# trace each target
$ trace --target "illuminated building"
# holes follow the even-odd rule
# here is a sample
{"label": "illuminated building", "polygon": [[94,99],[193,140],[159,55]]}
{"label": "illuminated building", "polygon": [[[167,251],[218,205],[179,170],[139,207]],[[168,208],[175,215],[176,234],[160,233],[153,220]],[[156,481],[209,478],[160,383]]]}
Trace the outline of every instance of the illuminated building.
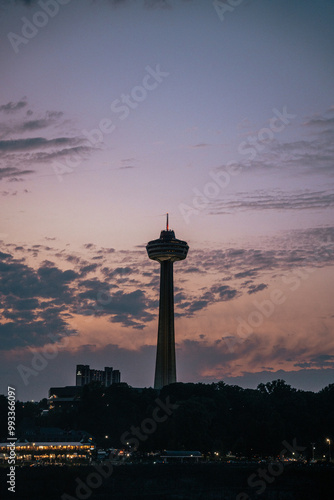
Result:
{"label": "illuminated building", "polygon": [[90,369],[90,365],[80,365],[82,364],[76,366],[76,386],[83,386],[91,382],[95,381],[100,382],[103,386],[108,387],[113,384],[120,383],[121,374],[119,370],[115,370],[111,367],[105,367],[104,370],[100,370]]}
{"label": "illuminated building", "polygon": [[[92,442],[22,442],[17,441],[15,447],[15,457],[17,465],[34,462],[39,463],[64,463],[68,462],[73,463],[87,463],[91,460],[92,453],[96,448],[95,444]],[[0,443],[0,456],[1,462],[5,464],[8,460],[10,443]]]}
{"label": "illuminated building", "polygon": [[50,410],[56,408],[72,408],[78,405],[81,399],[82,391],[82,387],[78,386],[67,386],[63,387],[50,387],[49,392],[48,404]]}

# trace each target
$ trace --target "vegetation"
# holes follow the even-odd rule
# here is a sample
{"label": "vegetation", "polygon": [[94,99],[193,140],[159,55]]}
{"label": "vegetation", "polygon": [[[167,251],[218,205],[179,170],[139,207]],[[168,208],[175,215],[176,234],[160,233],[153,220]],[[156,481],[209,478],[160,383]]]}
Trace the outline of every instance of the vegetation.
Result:
{"label": "vegetation", "polygon": [[[327,454],[326,438],[333,439],[334,405],[334,383],[317,393],[296,390],[282,380],[277,380],[266,384],[261,384],[254,390],[227,385],[223,382],[208,384],[192,384],[176,383],[163,388],[159,393],[153,389],[136,390],[125,384],[115,385],[105,388],[95,383],[85,387],[81,401],[72,407],[55,409],[42,416],[42,410],[46,408],[46,400],[36,403],[17,403],[17,422],[18,434],[30,422],[37,426],[84,430],[95,436],[98,447],[125,447],[121,437],[127,432],[132,436],[132,428],[141,428],[145,419],[151,419],[157,406],[156,399],[165,402],[167,397],[179,406],[162,422],[158,422],[152,432],[147,432],[140,442],[138,451],[164,450],[199,450],[204,453],[215,453],[226,454],[230,452],[238,456],[275,456],[285,448],[283,441],[290,443],[295,439],[298,445],[306,447],[305,454],[312,459],[312,448],[311,443],[315,443],[317,459]],[[5,396],[0,396],[0,434],[5,441],[7,430],[7,405]],[[164,415],[161,409],[159,415]]]}

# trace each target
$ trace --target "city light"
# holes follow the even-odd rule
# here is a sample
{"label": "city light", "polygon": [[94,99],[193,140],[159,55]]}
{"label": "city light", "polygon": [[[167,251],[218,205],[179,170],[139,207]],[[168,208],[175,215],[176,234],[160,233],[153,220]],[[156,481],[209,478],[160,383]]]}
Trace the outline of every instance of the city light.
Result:
{"label": "city light", "polygon": [[331,440],[328,438],[326,438],[326,442],[328,443],[329,451],[329,461],[331,461],[331,447],[330,449],[331,444]]}

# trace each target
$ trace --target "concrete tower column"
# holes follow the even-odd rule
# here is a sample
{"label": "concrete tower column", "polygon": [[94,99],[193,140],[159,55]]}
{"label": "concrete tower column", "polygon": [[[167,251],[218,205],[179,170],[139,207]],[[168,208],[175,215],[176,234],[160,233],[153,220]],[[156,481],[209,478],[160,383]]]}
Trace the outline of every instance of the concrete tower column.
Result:
{"label": "concrete tower column", "polygon": [[157,347],[155,377],[154,388],[160,388],[171,383],[176,382],[175,341],[174,322],[174,306],[173,283],[173,262],[169,261],[161,262],[160,277],[160,291],[159,314],[158,336]]}
{"label": "concrete tower column", "polygon": [[159,314],[157,349],[155,374],[154,389],[160,389],[166,385],[176,382],[175,340],[174,325],[174,304],[173,281],[173,262],[185,259],[189,248],[186,242],[176,239],[174,231],[170,230],[168,224],[168,213],[167,220],[166,230],[161,231],[160,238],[149,242],[146,247],[149,258],[160,262],[160,291]]}

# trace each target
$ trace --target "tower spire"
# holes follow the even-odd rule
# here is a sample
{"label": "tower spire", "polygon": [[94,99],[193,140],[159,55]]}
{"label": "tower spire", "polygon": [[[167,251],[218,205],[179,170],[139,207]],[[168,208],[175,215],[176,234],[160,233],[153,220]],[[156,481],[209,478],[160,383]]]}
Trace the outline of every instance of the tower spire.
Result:
{"label": "tower spire", "polygon": [[166,216],[167,216],[166,225],[166,229],[168,232],[169,228],[169,215],[167,212]]}

